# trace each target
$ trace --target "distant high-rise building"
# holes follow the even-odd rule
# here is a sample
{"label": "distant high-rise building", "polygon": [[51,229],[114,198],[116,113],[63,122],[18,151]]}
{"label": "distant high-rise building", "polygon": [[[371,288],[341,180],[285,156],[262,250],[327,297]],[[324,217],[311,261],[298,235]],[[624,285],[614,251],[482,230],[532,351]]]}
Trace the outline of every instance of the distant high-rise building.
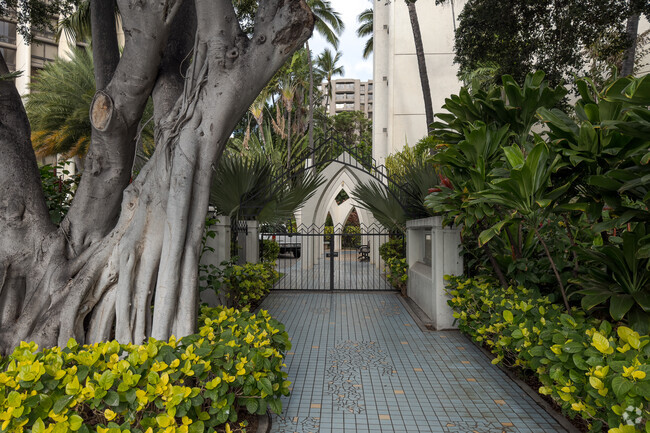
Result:
{"label": "distant high-rise building", "polygon": [[[324,97],[322,103],[326,110],[327,114],[332,116],[345,111],[362,111],[368,118],[372,120],[373,114],[374,95],[373,81],[361,81],[357,79],[339,79],[337,80],[332,80],[332,90],[329,97]],[[325,95],[327,92],[327,82],[321,84],[321,90]]]}

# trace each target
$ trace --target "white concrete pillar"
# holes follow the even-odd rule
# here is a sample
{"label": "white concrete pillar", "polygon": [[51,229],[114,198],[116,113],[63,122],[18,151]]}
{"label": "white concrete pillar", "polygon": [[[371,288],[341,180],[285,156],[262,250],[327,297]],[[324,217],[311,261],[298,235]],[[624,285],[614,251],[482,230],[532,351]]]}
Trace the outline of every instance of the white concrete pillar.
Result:
{"label": "white concrete pillar", "polygon": [[29,85],[31,77],[31,45],[27,45],[23,36],[19,33],[17,33],[16,48],[16,71],[22,71],[22,75],[15,80],[17,90],[22,97],[29,93]]}
{"label": "white concrete pillar", "polygon": [[249,263],[260,263],[259,238],[259,223],[256,221],[247,221],[247,226],[248,228],[244,243],[245,253],[245,261]]}
{"label": "white concrete pillar", "polygon": [[[435,329],[440,330],[457,328],[454,324],[453,312],[446,302],[451,298],[445,292],[445,275],[461,275],[463,271],[463,260],[460,254],[461,248],[460,228],[453,227],[443,228],[440,217],[432,217],[407,222],[407,263],[409,267],[409,273],[407,287],[407,294],[430,318]],[[425,249],[427,235],[431,236],[430,252],[428,256]],[[430,256],[430,262],[426,259]]]}
{"label": "white concrete pillar", "polygon": [[433,324],[436,330],[458,328],[454,323],[453,311],[447,302],[452,297],[445,292],[446,284],[444,277],[446,275],[462,275],[463,271],[463,260],[460,254],[461,250],[461,242],[460,229],[456,228],[442,228],[440,224],[432,228],[431,233],[431,241],[431,261],[435,311]]}

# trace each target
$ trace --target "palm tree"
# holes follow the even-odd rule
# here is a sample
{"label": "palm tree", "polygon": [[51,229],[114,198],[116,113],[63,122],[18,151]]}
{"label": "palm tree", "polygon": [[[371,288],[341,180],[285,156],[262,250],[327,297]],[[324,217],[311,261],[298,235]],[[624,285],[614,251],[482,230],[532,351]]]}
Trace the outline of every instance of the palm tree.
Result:
{"label": "palm tree", "polygon": [[431,94],[426,66],[426,61],[425,57],[417,12],[415,4],[416,0],[405,0],[408,8],[410,21],[414,37],[418,66],[424,101],[427,126],[427,133],[430,134],[430,125],[433,123],[434,119]]}
{"label": "palm tree", "polygon": [[360,25],[357,30],[357,34],[360,38],[364,38],[368,37],[363,52],[363,58],[367,59],[371,55],[373,51],[373,8],[368,8],[358,15],[357,20]]}
{"label": "palm tree", "polygon": [[[315,30],[325,38],[335,49],[338,48],[338,36],[344,31],[344,24],[339,13],[333,9],[329,0],[308,0],[307,2],[316,18],[315,25]],[[307,40],[306,47],[308,53],[309,67],[309,145],[311,150],[314,149],[313,126],[314,121],[313,117],[314,109],[314,98],[313,94],[314,78],[313,63],[309,43]]]}
{"label": "palm tree", "polygon": [[[32,81],[25,105],[32,129],[32,142],[37,156],[47,156],[60,154],[65,158],[75,158],[77,165],[81,168],[83,159],[88,149],[92,129],[89,117],[90,105],[96,90],[92,52],[88,49],[76,48],[71,51],[70,60],[58,59],[47,64]],[[153,150],[153,125],[146,121],[139,135],[145,153]],[[150,100],[143,116],[143,120],[152,118],[153,108]]]}
{"label": "palm tree", "polygon": [[61,154],[67,158],[85,156],[90,142],[91,126],[88,114],[91,102],[96,90],[94,76],[92,55],[89,50],[75,48],[69,61],[59,59],[46,65],[31,83],[31,91],[27,97],[25,105],[32,129],[32,142],[37,156],[47,156]]}
{"label": "palm tree", "polygon": [[337,66],[337,64],[340,60],[342,55],[343,54],[337,51],[335,55],[327,47],[319,56],[317,60],[317,72],[325,78],[327,82],[326,102],[325,105],[327,108],[332,89],[332,78],[336,75],[344,75],[344,70],[343,66]]}

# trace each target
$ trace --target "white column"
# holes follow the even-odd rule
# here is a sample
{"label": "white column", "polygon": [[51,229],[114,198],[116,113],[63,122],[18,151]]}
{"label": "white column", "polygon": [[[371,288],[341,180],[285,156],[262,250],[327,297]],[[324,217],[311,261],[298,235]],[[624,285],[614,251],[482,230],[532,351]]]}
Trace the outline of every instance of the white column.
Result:
{"label": "white column", "polygon": [[446,293],[446,283],[444,279],[444,275],[462,275],[463,271],[463,260],[461,254],[460,229],[456,228],[442,228],[440,224],[431,229],[432,240],[431,244],[432,276],[434,295],[434,308],[435,310],[434,323],[435,330],[439,330],[457,328],[454,324],[453,311],[447,302],[452,297]]}
{"label": "white column", "polygon": [[18,91],[21,96],[26,96],[29,92],[29,86],[31,75],[31,45],[27,45],[23,36],[19,33],[17,34],[16,53],[16,71],[22,71],[22,75],[15,80],[16,86]]}
{"label": "white column", "polygon": [[257,221],[247,221],[248,233],[246,234],[245,245],[245,256],[246,262],[251,263],[259,263],[259,253],[260,255],[259,246],[259,225]]}

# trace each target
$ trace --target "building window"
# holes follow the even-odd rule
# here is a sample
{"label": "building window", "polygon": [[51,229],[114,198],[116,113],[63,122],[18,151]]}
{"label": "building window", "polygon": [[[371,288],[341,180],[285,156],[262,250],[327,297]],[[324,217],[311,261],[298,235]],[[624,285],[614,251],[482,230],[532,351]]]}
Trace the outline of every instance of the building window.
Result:
{"label": "building window", "polygon": [[373,89],[373,85],[374,84],[370,83],[368,85],[368,91],[372,91]]}
{"label": "building window", "polygon": [[365,95],[360,95],[360,102],[365,102]]}
{"label": "building window", "polygon": [[369,94],[368,97],[368,101],[370,101],[368,102],[373,101],[373,94]]}
{"label": "building window", "polygon": [[7,65],[10,72],[14,72],[16,69],[16,48],[0,47],[0,51]]}
{"label": "building window", "polygon": [[365,92],[365,84],[361,84],[360,86],[360,90],[361,92]]}
{"label": "building window", "polygon": [[362,103],[360,105],[360,110],[363,111],[365,110],[365,105],[366,104]]}
{"label": "building window", "polygon": [[9,22],[0,20],[0,42],[15,45],[16,43],[16,24]]}
{"label": "building window", "polygon": [[47,42],[34,42],[32,45],[32,68],[43,68],[47,62],[55,60],[57,56],[58,52],[58,48],[56,44]]}
{"label": "building window", "polygon": [[346,104],[342,103],[337,103],[335,107],[337,109],[344,109]]}

